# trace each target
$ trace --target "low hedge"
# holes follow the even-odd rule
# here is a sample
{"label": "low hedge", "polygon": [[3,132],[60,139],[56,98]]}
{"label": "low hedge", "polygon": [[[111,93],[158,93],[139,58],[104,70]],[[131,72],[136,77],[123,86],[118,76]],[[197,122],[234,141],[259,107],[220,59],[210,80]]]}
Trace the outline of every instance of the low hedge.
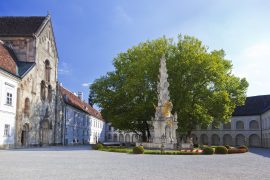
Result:
{"label": "low hedge", "polygon": [[215,149],[215,154],[228,154],[228,149],[224,146],[217,146]]}
{"label": "low hedge", "polygon": [[104,148],[104,146],[102,144],[98,143],[99,144],[95,144],[91,147],[95,150],[100,150]]}
{"label": "low hedge", "polygon": [[208,147],[204,147],[203,150],[203,154],[211,155],[214,154],[214,149],[212,147],[206,146]]}
{"label": "low hedge", "polygon": [[130,153],[133,151],[131,149],[125,148],[104,148],[100,150],[103,151],[112,152],[125,153]]}
{"label": "low hedge", "polygon": [[228,145],[224,145],[228,150],[232,148]]}
{"label": "low hedge", "polygon": [[136,154],[144,154],[144,147],[142,146],[137,146],[133,148],[133,153]]}
{"label": "low hedge", "polygon": [[232,148],[228,150],[228,154],[242,153],[248,152],[245,150],[247,149],[242,149]]}
{"label": "low hedge", "polygon": [[237,149],[245,149],[247,153],[248,151],[248,147],[244,145],[241,146]]}

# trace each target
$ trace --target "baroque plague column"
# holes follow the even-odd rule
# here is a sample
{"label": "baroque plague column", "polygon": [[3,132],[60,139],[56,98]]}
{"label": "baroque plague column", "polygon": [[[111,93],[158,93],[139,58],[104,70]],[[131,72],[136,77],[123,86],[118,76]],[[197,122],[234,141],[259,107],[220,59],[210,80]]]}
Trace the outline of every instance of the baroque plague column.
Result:
{"label": "baroque plague column", "polygon": [[150,123],[153,127],[151,130],[151,136],[153,141],[148,143],[142,143],[143,146],[147,148],[160,148],[163,146],[167,149],[172,149],[176,148],[176,130],[178,127],[177,116],[176,112],[173,116],[171,112],[173,106],[170,100],[169,92],[168,87],[169,87],[167,70],[165,57],[163,56],[160,61],[159,77],[159,81],[157,89],[158,93],[158,106],[156,107],[156,111],[155,116]]}

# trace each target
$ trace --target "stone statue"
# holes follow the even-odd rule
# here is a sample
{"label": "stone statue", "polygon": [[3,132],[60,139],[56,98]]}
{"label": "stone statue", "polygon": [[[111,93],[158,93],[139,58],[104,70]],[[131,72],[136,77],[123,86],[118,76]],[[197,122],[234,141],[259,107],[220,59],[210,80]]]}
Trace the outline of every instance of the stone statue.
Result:
{"label": "stone statue", "polygon": [[153,142],[149,143],[143,143],[143,146],[147,148],[161,148],[162,144],[165,148],[170,149],[174,149],[177,145],[173,142],[176,142],[176,129],[178,128],[177,123],[177,113],[174,113],[174,115],[171,113],[173,106],[172,102],[170,101],[169,90],[168,91],[169,86],[167,70],[165,57],[163,56],[160,60],[159,76],[159,80],[157,89],[158,97],[158,106],[154,108],[156,108],[155,117],[150,119],[152,120],[148,123],[151,123],[153,128],[150,131],[152,139],[153,137]]}
{"label": "stone statue", "polygon": [[169,86],[167,70],[165,57],[164,56],[160,59],[159,80],[159,81],[157,89],[158,93],[158,106],[156,107],[156,111],[154,121],[152,121],[152,124],[154,128],[152,134],[154,138],[154,143],[161,143],[160,140],[162,135],[165,134],[165,142],[167,143],[171,143],[175,141],[176,141],[176,129],[178,128],[177,123],[177,114],[172,115],[171,113],[173,106],[172,102],[170,101],[169,90],[168,91]]}

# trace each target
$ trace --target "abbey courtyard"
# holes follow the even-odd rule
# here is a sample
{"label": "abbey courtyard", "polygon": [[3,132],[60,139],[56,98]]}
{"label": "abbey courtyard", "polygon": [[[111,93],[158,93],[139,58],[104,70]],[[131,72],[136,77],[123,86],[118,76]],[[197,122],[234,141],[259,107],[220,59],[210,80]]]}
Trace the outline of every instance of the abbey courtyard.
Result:
{"label": "abbey courtyard", "polygon": [[[166,59],[164,54],[158,58],[156,79],[157,95],[151,118],[145,122],[149,123],[146,130],[146,134],[137,130],[131,130],[114,122],[115,116],[110,119],[109,113],[104,113],[94,106],[92,96],[85,100],[82,92],[75,92],[65,87],[58,79],[59,57],[56,38],[53,29],[52,17],[48,14],[47,16],[0,16],[0,149],[0,179],[139,179],[269,179],[270,157],[270,95],[268,94],[246,97],[243,104],[234,108],[229,121],[225,122],[213,121],[207,125],[198,123],[187,136],[180,131],[181,125],[177,120],[182,118],[181,113],[172,110],[178,105],[171,97],[169,87],[174,86],[170,81],[169,73],[170,61]],[[195,148],[206,146],[213,147],[221,146],[238,147],[248,147],[250,151],[242,154],[212,155],[214,156],[200,155],[171,156],[163,155],[135,155],[91,150],[96,144],[133,147],[142,146],[146,149],[159,149],[162,154],[163,149],[186,150],[191,151]],[[15,170],[10,167],[16,165]]]}

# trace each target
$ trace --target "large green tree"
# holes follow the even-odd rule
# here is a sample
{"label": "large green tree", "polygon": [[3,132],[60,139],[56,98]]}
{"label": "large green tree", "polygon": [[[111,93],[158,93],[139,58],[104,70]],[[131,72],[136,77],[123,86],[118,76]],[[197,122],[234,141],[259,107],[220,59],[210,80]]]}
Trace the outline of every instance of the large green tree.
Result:
{"label": "large green tree", "polygon": [[172,103],[174,104],[173,111],[178,113],[179,131],[185,132],[189,135],[196,125],[201,125],[205,126],[213,123],[228,122],[235,107],[243,104],[245,100],[248,84],[246,80],[238,78],[231,73],[232,69],[232,65],[230,61],[225,59],[225,54],[223,50],[216,50],[209,52],[207,47],[199,40],[193,37],[179,35],[177,42],[164,37],[156,40],[144,42],[127,50],[127,52],[121,53],[114,59],[113,64],[116,70],[96,80],[90,87],[90,93],[93,103],[97,104],[102,110],[102,114],[108,121],[112,122],[113,126],[121,130],[130,131],[141,133],[144,140],[149,136],[150,121],[155,112],[155,105],[157,105],[157,87],[160,59],[164,54],[166,58],[170,85],[169,89]]}

